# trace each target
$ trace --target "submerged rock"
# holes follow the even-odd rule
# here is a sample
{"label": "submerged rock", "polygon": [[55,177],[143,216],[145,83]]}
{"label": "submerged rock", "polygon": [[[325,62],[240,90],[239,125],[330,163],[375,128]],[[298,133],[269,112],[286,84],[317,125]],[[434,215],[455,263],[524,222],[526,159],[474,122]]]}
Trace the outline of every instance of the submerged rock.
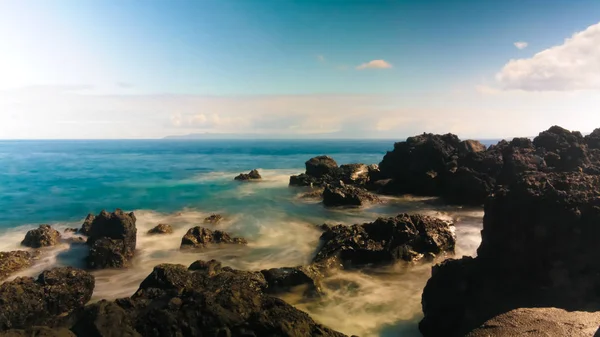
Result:
{"label": "submerged rock", "polygon": [[439,255],[454,254],[455,238],[450,226],[447,222],[432,217],[417,215],[400,214],[393,218],[379,218],[373,222],[360,225],[356,224],[351,226],[340,225],[334,226],[325,225],[321,227],[324,231],[320,238],[321,246],[316,253],[313,262],[332,267],[352,268],[367,265],[381,265],[393,263],[401,260],[411,262],[433,257]]}
{"label": "submerged rock", "polygon": [[600,297],[597,286],[600,282],[600,252],[597,248],[600,229],[600,176],[579,172],[547,173],[536,171],[528,171],[508,185],[496,187],[494,193],[486,202],[481,244],[477,252],[477,257],[446,261],[433,269],[432,275],[424,290],[422,300],[424,318],[420,324],[420,330],[426,336],[461,336],[493,317],[513,309],[524,307],[555,307],[570,310],[600,310]]}
{"label": "submerged rock", "polygon": [[147,234],[153,235],[156,234],[171,234],[173,233],[173,229],[171,225],[167,224],[160,224],[156,226],[148,231]]}
{"label": "submerged rock", "polygon": [[0,252],[0,280],[2,280],[9,276],[9,275],[21,270],[29,267],[33,265],[35,261],[42,254],[38,251],[12,251],[10,252]]}
{"label": "submerged rock", "polygon": [[204,219],[204,223],[216,224],[223,220],[223,216],[219,214],[212,214]]}
{"label": "submerged rock", "polygon": [[95,283],[93,276],[84,271],[70,267],[62,267],[42,272],[36,280],[29,277],[21,277],[9,282],[3,283],[0,287],[0,331],[11,329],[24,329],[34,326],[51,324],[60,315],[65,315],[84,306],[91,298]]}
{"label": "submerged rock", "polygon": [[21,244],[28,247],[35,248],[39,248],[44,247],[53,246],[59,243],[61,237],[60,233],[48,225],[41,225],[36,229],[34,229],[27,232],[25,237]]}
{"label": "submerged rock", "polygon": [[118,208],[114,213],[109,213],[103,210],[98,216],[94,217],[88,231],[89,238],[87,242],[90,247],[90,251],[87,260],[88,267],[93,269],[112,268],[119,268],[127,266],[135,251],[137,230],[136,227],[136,219],[134,213],[125,213]]}
{"label": "submerged rock", "polygon": [[235,177],[234,180],[246,181],[253,180],[258,180],[262,179],[261,175],[259,173],[255,168],[254,170],[252,170],[248,173],[246,174],[242,173]]}
{"label": "submerged rock", "polygon": [[216,261],[212,262],[196,261],[189,269],[182,265],[164,264],[156,266],[151,274],[142,282],[138,291],[130,298],[118,300],[114,302],[102,301],[88,306],[72,329],[78,336],[123,336],[165,337],[186,336],[327,336],[343,337],[341,333],[329,329],[313,321],[308,315],[279,299],[264,294],[267,284],[262,274],[258,272],[239,271],[226,267],[210,268],[219,265]]}
{"label": "submerged rock", "polygon": [[377,203],[381,201],[377,196],[364,189],[350,185],[347,185],[340,181],[338,184],[328,184],[323,191],[323,204],[328,207],[343,206],[351,206],[356,207],[363,206],[370,203]]}
{"label": "submerged rock", "polygon": [[198,226],[189,229],[182,239],[180,249],[197,248],[205,248],[211,244],[247,244],[247,241],[243,238],[233,237],[228,233],[218,230],[212,231],[209,229]]}

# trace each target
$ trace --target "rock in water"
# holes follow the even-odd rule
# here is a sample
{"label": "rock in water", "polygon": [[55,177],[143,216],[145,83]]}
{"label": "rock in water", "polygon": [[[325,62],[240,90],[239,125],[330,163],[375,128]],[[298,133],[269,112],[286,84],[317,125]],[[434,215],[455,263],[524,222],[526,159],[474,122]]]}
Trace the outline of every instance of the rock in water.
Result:
{"label": "rock in water", "polygon": [[228,233],[218,230],[212,231],[209,229],[198,226],[189,229],[182,239],[180,249],[195,248],[206,248],[210,244],[247,244],[247,241],[243,238],[233,237]]}
{"label": "rock in water", "polygon": [[334,159],[328,156],[323,155],[309,159],[305,164],[306,168],[306,174],[313,177],[320,178],[326,175],[334,175],[337,173],[338,165]]}
{"label": "rock in water", "polygon": [[486,203],[481,245],[476,258],[464,258],[457,260],[448,260],[433,269],[432,276],[424,289],[422,301],[424,317],[420,324],[421,332],[426,336],[461,336],[499,314],[521,307],[555,307],[570,310],[600,310],[600,296],[596,288],[600,281],[600,252],[597,248],[600,231],[600,176],[578,172],[548,173],[530,170],[508,185],[498,186]]}
{"label": "rock in water", "polygon": [[79,336],[122,336],[125,331],[128,336],[161,337],[190,336],[305,336],[340,337],[344,335],[316,323],[305,313],[296,309],[279,299],[266,295],[263,290],[268,286],[261,272],[238,271],[227,267],[217,268],[198,268],[198,266],[209,266],[210,262],[201,261],[193,263],[189,270],[183,265],[163,264],[155,267],[153,271],[141,284],[139,289],[131,298],[118,300],[114,302],[102,301],[86,307],[85,312],[72,329]]}
{"label": "rock in water", "polygon": [[88,267],[92,269],[113,268],[119,268],[127,266],[130,260],[134,255],[136,244],[136,219],[134,213],[125,213],[118,208],[114,213],[109,213],[103,210],[99,215],[94,218],[89,229],[89,237],[87,242],[90,247],[90,252],[87,261]]}
{"label": "rock in water", "polygon": [[84,271],[70,267],[62,267],[42,272],[36,280],[28,277],[21,277],[9,282],[0,285],[0,331],[11,329],[23,329],[38,325],[50,325],[59,315],[63,316],[75,310],[83,307],[91,298],[95,283],[94,276]]}
{"label": "rock in water", "polygon": [[13,251],[9,252],[0,252],[0,280],[4,279],[10,275],[18,271],[32,266],[35,261],[40,255],[40,251]]}
{"label": "rock in water", "polygon": [[61,235],[58,231],[54,230],[51,226],[47,225],[40,225],[39,228],[32,230],[28,231],[23,241],[22,240],[22,245],[33,248],[38,248],[52,246],[56,245],[60,240]]}
{"label": "rock in water", "polygon": [[212,214],[204,219],[204,223],[216,224],[220,222],[223,218],[223,216],[219,214]]}
{"label": "rock in water", "polygon": [[155,227],[149,230],[148,233],[148,234],[152,235],[155,234],[169,234],[173,233],[173,229],[171,225],[167,224],[160,224]]}
{"label": "rock in water", "polygon": [[95,218],[95,215],[91,214],[88,214],[82,225],[83,226],[79,229],[78,234],[89,236],[92,224]]}
{"label": "rock in water", "polygon": [[383,265],[402,260],[410,262],[445,254],[454,254],[455,238],[450,226],[447,222],[432,217],[417,215],[400,214],[393,218],[380,218],[373,222],[360,225],[347,226],[343,225],[331,226],[325,225],[321,227],[324,231],[321,237],[321,246],[317,251],[313,262],[333,267],[353,268],[368,265]]}
{"label": "rock in water", "polygon": [[562,309],[552,308],[524,308],[513,310],[495,317],[487,321],[480,327],[468,334],[467,337],[486,337],[490,336],[499,337],[530,336],[558,336],[581,337],[588,337],[597,336],[596,332],[599,331],[600,312],[568,312]]}
{"label": "rock in water", "polygon": [[312,265],[308,266],[287,267],[279,268],[274,268],[261,271],[268,285],[266,291],[272,294],[276,294],[290,291],[294,288],[302,286],[306,287],[305,292],[304,290],[305,295],[310,297],[322,294],[322,288],[321,281],[323,276],[317,265]]}
{"label": "rock in water", "polygon": [[381,201],[377,196],[364,189],[350,185],[347,185],[340,181],[338,184],[330,184],[326,186],[323,192],[323,204],[328,207],[345,206],[357,207],[372,203],[377,203]]}
{"label": "rock in water", "polygon": [[255,168],[254,170],[252,170],[247,174],[242,173],[235,177],[234,180],[246,181],[253,180],[258,180],[262,179],[261,175],[259,173]]}

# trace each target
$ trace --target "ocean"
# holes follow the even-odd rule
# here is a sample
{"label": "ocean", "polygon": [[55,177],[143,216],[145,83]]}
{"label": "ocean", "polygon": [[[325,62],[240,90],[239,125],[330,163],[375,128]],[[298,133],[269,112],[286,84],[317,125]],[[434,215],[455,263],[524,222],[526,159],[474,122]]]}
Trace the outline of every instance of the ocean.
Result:
{"label": "ocean", "polygon": [[[19,245],[27,230],[49,223],[60,231],[68,227],[79,227],[87,214],[118,208],[136,213],[138,232],[137,252],[131,269],[95,271],[96,283],[93,300],[130,296],[155,265],[162,263],[181,263],[187,265],[198,259],[216,259],[233,268],[251,270],[307,264],[318,244],[320,232],[314,226],[323,223],[348,224],[370,222],[380,216],[393,216],[402,212],[417,212],[455,221],[458,242],[457,255],[474,255],[479,242],[483,211],[442,205],[429,198],[384,197],[384,203],[361,209],[325,209],[318,200],[303,198],[304,188],[288,187],[289,175],[304,172],[304,162],[312,157],[323,154],[331,155],[339,164],[359,162],[368,164],[380,162],[385,152],[393,148],[393,140],[104,140],[0,141],[0,252],[24,248]],[[296,294],[284,295],[283,299],[308,313],[316,320],[348,335],[373,336],[418,336],[417,323],[422,316],[420,302],[421,291],[430,275],[431,264],[414,266],[399,265],[373,270],[339,272],[325,280],[327,296],[309,301]],[[208,225],[248,239],[248,247],[220,247],[192,253],[178,251],[181,238],[189,228],[202,224],[203,218],[214,213],[222,214],[226,220],[216,225]],[[82,267],[86,248],[64,245],[46,249],[40,263],[16,275],[35,276],[42,270],[59,265]],[[146,231],[160,223],[172,224],[176,232],[168,236],[147,236]],[[258,182],[240,182],[232,180],[235,175],[257,168],[264,179]]]}

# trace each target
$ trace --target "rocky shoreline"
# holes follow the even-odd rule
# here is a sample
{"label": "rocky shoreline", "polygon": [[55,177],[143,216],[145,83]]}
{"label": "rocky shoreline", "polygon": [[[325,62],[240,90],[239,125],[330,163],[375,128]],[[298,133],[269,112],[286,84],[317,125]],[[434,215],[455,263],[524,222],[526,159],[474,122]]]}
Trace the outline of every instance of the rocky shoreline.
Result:
{"label": "rocky shoreline", "polygon": [[[95,286],[94,276],[88,272],[96,269],[129,267],[136,254],[137,235],[173,235],[173,229],[167,224],[159,224],[147,233],[138,233],[135,214],[118,210],[88,215],[80,228],[70,230],[84,236],[90,253],[85,258],[87,271],[70,267],[60,267],[45,271],[36,278],[21,277],[0,284],[0,336],[345,336],[314,321],[311,317],[275,296],[302,287],[306,297],[324,296],[321,281],[328,274],[339,269],[360,269],[398,263],[436,263],[422,295],[423,319],[418,326],[423,336],[450,336],[519,335],[526,326],[545,334],[563,331],[570,335],[585,336],[596,332],[600,299],[600,262],[596,239],[600,231],[600,129],[587,136],[554,126],[533,139],[517,138],[487,147],[474,140],[461,141],[456,135],[423,134],[395,144],[378,165],[356,164],[339,165],[332,157],[322,156],[308,159],[305,173],[290,177],[289,184],[323,200],[325,207],[360,207],[381,202],[379,195],[411,195],[440,197],[445,203],[485,207],[481,244],[475,257],[453,258],[456,241],[452,223],[424,215],[403,214],[354,225],[319,225],[322,235],[309,264],[245,272],[224,266],[217,260],[197,261],[188,266],[173,264],[158,264],[131,297],[88,304]],[[27,233],[22,244],[30,250],[0,252],[0,281],[20,270],[30,267],[44,253],[43,248],[65,241],[59,232],[46,224]],[[247,245],[249,240],[209,227],[222,220],[222,215],[214,214],[204,220],[204,225],[190,228],[177,248],[189,251],[209,249],[217,245]],[[239,175],[235,180],[261,180],[258,171]],[[554,308],[588,312],[579,314]]]}

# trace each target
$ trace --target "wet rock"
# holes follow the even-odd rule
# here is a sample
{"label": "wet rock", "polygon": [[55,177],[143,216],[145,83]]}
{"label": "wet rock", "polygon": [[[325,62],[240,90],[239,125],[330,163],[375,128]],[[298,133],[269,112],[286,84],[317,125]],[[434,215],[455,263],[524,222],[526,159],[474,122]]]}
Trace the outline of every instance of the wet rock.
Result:
{"label": "wet rock", "polygon": [[158,234],[171,234],[173,233],[173,229],[171,225],[167,224],[160,224],[156,226],[148,231],[147,233],[151,235]]}
{"label": "wet rock", "polygon": [[450,226],[447,222],[432,217],[417,215],[400,214],[393,218],[379,218],[373,222],[360,225],[356,224],[351,226],[340,225],[334,226],[322,226],[321,246],[317,251],[313,262],[332,267],[339,267],[350,268],[368,265],[383,265],[393,263],[401,260],[410,262],[421,260],[430,254],[437,255],[454,254],[455,238]]}
{"label": "wet rock", "polygon": [[4,332],[0,332],[0,337],[77,337],[74,333],[69,330],[65,328],[61,328],[53,329],[48,327],[38,326],[36,327],[30,327],[24,330],[14,329],[8,330]]}
{"label": "wet rock", "polygon": [[362,188],[356,187],[351,185],[347,185],[340,181],[338,184],[330,184],[326,186],[323,192],[323,204],[328,207],[345,206],[357,207],[372,203],[377,203],[381,200],[375,195]]}
{"label": "wet rock", "polygon": [[222,215],[218,214],[212,214],[204,219],[204,223],[216,224],[222,221],[223,217]]}
{"label": "wet rock", "polygon": [[486,201],[481,244],[476,258],[467,258],[447,261],[433,268],[433,273],[424,290],[422,301],[424,316],[419,328],[425,336],[461,336],[501,313],[524,307],[555,307],[570,310],[600,310],[600,298],[596,288],[600,281],[600,253],[597,249],[597,239],[600,234],[600,176],[576,172],[548,172],[530,171],[524,173],[510,184],[496,187],[493,194]]}
{"label": "wet rock", "polygon": [[240,271],[225,267],[219,269],[198,268],[198,266],[216,266],[215,262],[194,262],[191,269],[181,265],[163,264],[155,267],[153,271],[141,284],[139,289],[131,298],[109,302],[103,301],[86,307],[83,317],[74,325],[73,330],[77,335],[94,336],[124,335],[120,331],[125,331],[127,336],[164,337],[187,336],[299,336],[345,336],[315,322],[306,314],[298,310],[279,299],[265,294],[267,284],[262,274],[258,272]]}
{"label": "wet rock", "polygon": [[559,336],[582,337],[589,337],[598,335],[600,318],[600,312],[568,312],[562,309],[554,308],[522,308],[513,310],[495,317],[487,321],[481,326],[468,334],[467,337],[486,337],[490,336],[501,337],[526,336]]}
{"label": "wet rock", "polygon": [[197,248],[205,248],[211,244],[247,244],[247,241],[243,238],[233,237],[228,233],[218,230],[213,231],[209,229],[198,226],[195,227],[188,230],[188,231],[182,239],[180,249]]}
{"label": "wet rock", "polygon": [[292,291],[291,290],[301,286],[306,287],[304,294],[310,297],[322,294],[322,288],[321,281],[323,277],[319,267],[314,265],[309,266],[286,267],[280,268],[274,268],[261,271],[266,281],[268,286],[266,290],[268,293],[275,294]]}
{"label": "wet rock", "polygon": [[317,178],[321,178],[327,175],[333,175],[337,174],[338,170],[338,165],[334,159],[328,156],[320,156],[309,159],[305,164],[306,168],[306,174],[313,177]]}
{"label": "wet rock", "polygon": [[62,232],[67,233],[78,233],[79,231],[79,229],[77,228],[67,228]]}
{"label": "wet rock", "polygon": [[12,251],[10,252],[0,252],[0,280],[4,279],[10,275],[16,272],[29,267],[33,265],[35,261],[40,255],[40,251]]}
{"label": "wet rock", "polygon": [[95,285],[94,276],[84,271],[70,267],[62,267],[42,272],[36,280],[28,277],[21,277],[9,282],[3,283],[0,287],[0,331],[11,329],[22,329],[39,325],[49,325],[56,319],[84,306],[90,299]]}
{"label": "wet rock", "polygon": [[213,276],[221,272],[222,268],[222,266],[220,262],[213,259],[213,260],[208,261],[198,260],[193,263],[189,266],[188,270],[195,271],[200,271],[208,275],[209,276]]}
{"label": "wet rock", "polygon": [[254,170],[252,170],[248,173],[246,174],[242,173],[235,177],[234,180],[246,181],[253,180],[258,180],[262,179],[261,175],[259,173],[255,168]]}
{"label": "wet rock", "polygon": [[134,255],[136,244],[136,237],[137,233],[136,224],[136,219],[134,213],[126,213],[119,209],[112,213],[109,213],[103,210],[99,215],[93,218],[89,231],[87,244],[91,247],[87,262],[88,267],[93,269],[112,268],[119,268],[127,266]]}
{"label": "wet rock", "polygon": [[40,225],[37,229],[31,230],[27,232],[25,237],[21,244],[28,247],[34,248],[38,248],[52,246],[56,245],[60,240],[61,235],[58,231],[54,230],[51,226],[47,225]]}
{"label": "wet rock", "polygon": [[81,227],[78,232],[78,234],[89,236],[92,224],[95,218],[95,215],[91,214],[88,214]]}
{"label": "wet rock", "polygon": [[364,185],[368,183],[370,178],[370,174],[371,171],[368,165],[358,163],[356,164],[347,164],[341,165],[339,170],[341,175],[341,179],[344,183],[348,184],[359,185]]}

